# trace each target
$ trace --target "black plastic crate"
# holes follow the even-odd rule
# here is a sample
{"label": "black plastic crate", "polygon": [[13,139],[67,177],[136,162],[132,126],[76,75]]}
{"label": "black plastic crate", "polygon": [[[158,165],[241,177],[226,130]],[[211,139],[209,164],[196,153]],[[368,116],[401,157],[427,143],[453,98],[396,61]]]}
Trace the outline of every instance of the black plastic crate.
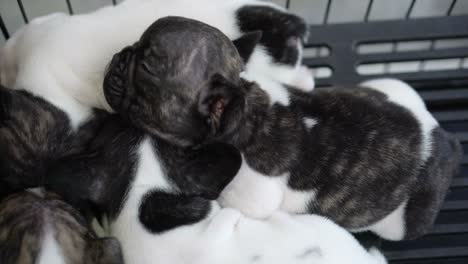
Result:
{"label": "black plastic crate", "polygon": [[[370,78],[389,77],[399,78],[408,82],[418,90],[432,112],[444,128],[456,134],[463,146],[465,154],[460,172],[454,179],[445,204],[431,233],[424,237],[413,241],[395,242],[382,242],[382,246],[388,259],[394,264],[468,264],[468,45],[442,49],[435,48],[435,41],[442,39],[468,38],[468,16],[450,16],[458,0],[451,0],[445,16],[420,19],[409,19],[417,0],[411,0],[405,17],[399,20],[392,20],[380,22],[368,22],[374,0],[369,0],[363,21],[358,23],[327,24],[333,0],[327,0],[323,12],[323,24],[310,26],[310,36],[306,47],[327,51],[315,57],[306,57],[304,63],[314,69],[327,69],[330,76],[316,79],[318,88],[335,85],[348,86]],[[413,41],[430,41],[430,48],[404,51],[400,51],[396,48],[397,44]],[[359,45],[385,44],[391,43],[391,52],[359,53]],[[459,67],[426,69],[425,64],[438,59],[442,63],[447,59],[459,59]],[[410,71],[396,73],[391,71],[392,63],[413,62],[420,66]],[[360,65],[378,65],[385,69],[378,74],[359,74]],[[21,0],[17,0],[17,12],[26,24],[30,19],[27,9]],[[6,27],[0,9],[0,30],[6,40],[14,32]],[[76,11],[72,0],[63,0],[65,10],[72,14]],[[294,0],[274,0],[284,3],[286,7],[294,6]],[[117,0],[102,1],[106,4],[117,4]],[[391,1],[396,5],[401,3],[397,1]]]}
{"label": "black plastic crate", "polygon": [[455,264],[468,263],[468,68],[461,65],[457,68],[445,70],[430,70],[426,71],[422,68],[412,72],[365,75],[359,74],[357,68],[360,64],[379,63],[386,65],[391,62],[414,61],[424,62],[430,60],[436,60],[452,58],[461,58],[461,62],[468,57],[468,46],[449,49],[434,49],[373,54],[360,54],[357,50],[357,46],[362,43],[378,43],[423,40],[430,40],[468,37],[468,16],[447,17],[407,20],[311,26],[310,31],[310,37],[307,46],[312,47],[327,47],[329,54],[325,56],[305,59],[305,64],[311,67],[320,68],[325,67],[331,69],[331,77],[316,80],[318,87],[337,85],[346,87],[370,78],[387,77],[399,78],[408,82],[414,86],[422,96],[429,108],[444,128],[456,134],[462,144],[465,151],[460,172],[453,181],[445,203],[433,230],[429,235],[413,241],[395,242],[383,242],[382,246],[388,259],[391,263],[406,264]]}

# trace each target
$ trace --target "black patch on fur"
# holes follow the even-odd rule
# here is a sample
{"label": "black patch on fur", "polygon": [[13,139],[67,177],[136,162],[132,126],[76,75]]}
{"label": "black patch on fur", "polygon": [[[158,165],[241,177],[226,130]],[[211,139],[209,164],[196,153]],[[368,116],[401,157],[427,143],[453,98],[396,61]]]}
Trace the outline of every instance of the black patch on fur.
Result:
{"label": "black patch on fur", "polygon": [[249,59],[262,36],[262,31],[255,31],[253,32],[249,32],[245,34],[239,38],[235,40],[233,40],[233,43],[237,49],[239,53],[239,54],[246,64],[249,60]]}
{"label": "black patch on fur", "polygon": [[188,225],[196,223],[204,219],[210,211],[210,201],[201,197],[169,193],[157,191],[153,191],[145,196],[139,210],[139,218],[141,222],[150,232],[158,234],[183,225]]}
{"label": "black patch on fur", "polygon": [[352,234],[355,238],[361,245],[363,247],[368,251],[372,248],[381,248],[382,243],[382,239],[380,237],[373,233],[369,231],[365,232],[357,233],[352,233]]}
{"label": "black patch on fur", "polygon": [[103,115],[101,111],[95,111],[96,118],[82,125],[74,131],[71,127],[69,119],[66,114],[42,98],[33,95],[25,91],[11,90],[2,87],[0,91],[3,113],[3,123],[0,127],[0,182],[4,183],[10,191],[18,191],[28,188],[40,186],[45,183],[50,165],[62,157],[75,153],[79,153],[94,134],[95,130],[99,127],[99,116]]}
{"label": "black patch on fur", "polygon": [[[222,190],[231,180],[240,168],[241,160],[239,152],[234,147],[224,144],[207,145],[199,149],[183,148],[172,145],[158,137],[152,137],[151,141],[158,159],[153,162],[160,162],[166,177],[177,191],[170,193],[155,190],[147,194],[143,199],[139,217],[144,226],[151,232],[159,233],[186,224],[191,224],[203,219],[207,216],[211,208],[210,201],[216,199]],[[125,195],[130,191],[131,185],[135,176],[139,157],[135,152],[139,147],[143,139],[149,136],[129,125],[119,115],[109,115],[96,137],[89,145],[86,151],[77,155],[71,155],[59,161],[51,173],[48,188],[57,192],[64,196],[67,201],[86,212],[100,215],[105,214],[109,215],[110,220],[117,218],[125,201]]]}
{"label": "black patch on fur", "polygon": [[263,33],[260,42],[273,57],[276,63],[291,65],[295,65],[299,58],[299,52],[297,46],[297,41],[301,42],[307,33],[307,25],[303,19],[295,15],[271,7],[265,6],[248,5],[241,8],[237,11],[237,18],[238,24],[242,32],[248,32],[260,30]]}
{"label": "black patch on fur", "polygon": [[[314,200],[309,203],[307,212],[326,216],[346,228],[353,229],[365,227],[380,220],[396,209],[404,201],[411,199],[407,210],[412,210],[412,200],[418,200],[415,204],[419,209],[407,215],[424,216],[425,220],[411,220],[412,224],[408,234],[422,235],[433,222],[418,228],[421,222],[432,221],[440,207],[450,181],[458,165],[459,150],[455,139],[434,134],[434,139],[439,146],[434,147],[436,164],[430,166],[430,175],[421,180],[421,173],[427,174],[421,167],[423,161],[420,152],[422,141],[422,134],[419,123],[407,109],[388,101],[386,95],[376,91],[364,88],[354,89],[321,89],[308,93],[293,88],[289,89],[290,105],[269,104],[267,95],[257,86],[253,86],[247,94],[245,112],[230,118],[231,122],[240,124],[236,134],[219,138],[224,142],[230,142],[239,148],[249,166],[263,174],[271,176],[290,174],[288,185],[291,189],[301,191],[313,191],[317,194]],[[317,124],[308,129],[304,123],[304,118],[316,119]],[[434,196],[433,202],[423,202],[427,200]]]}
{"label": "black patch on fur", "polygon": [[170,181],[181,190],[181,192],[187,195],[199,196],[211,200],[216,200],[221,192],[232,179],[239,169],[241,164],[241,157],[239,151],[231,145],[220,143],[209,144],[195,150],[188,148],[181,148],[170,144],[161,140],[154,140],[153,143],[159,155],[160,161],[162,162]]}
{"label": "black patch on fur", "polygon": [[[50,171],[47,184],[47,188],[63,196],[67,202],[72,204],[88,216],[92,217],[97,214],[99,215],[104,213],[108,214],[111,219],[117,216],[127,191],[135,173],[135,168],[137,160],[133,152],[135,147],[138,146],[143,138],[143,134],[138,130],[128,125],[117,115],[109,115],[102,123],[101,129],[97,132],[96,136],[88,145],[87,149],[75,155],[70,155],[58,160]],[[73,185],[73,189],[68,187]]]}

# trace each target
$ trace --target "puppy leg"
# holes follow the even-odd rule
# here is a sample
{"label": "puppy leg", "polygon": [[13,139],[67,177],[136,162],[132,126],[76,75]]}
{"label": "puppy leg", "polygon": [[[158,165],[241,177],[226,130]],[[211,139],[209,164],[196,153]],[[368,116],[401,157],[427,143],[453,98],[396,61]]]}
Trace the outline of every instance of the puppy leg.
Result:
{"label": "puppy leg", "polygon": [[261,219],[269,217],[274,211],[279,210],[283,200],[284,192],[284,178],[280,176],[276,177],[269,177],[252,170],[244,161],[238,174],[228,185],[222,192],[218,201],[222,207],[233,208],[240,210],[241,212],[250,217]]}
{"label": "puppy leg", "polygon": [[404,239],[414,239],[428,233],[432,227],[443,203],[451,181],[452,177],[457,173],[459,166],[462,153],[460,144],[456,139],[442,129],[438,128],[433,131],[433,151],[425,166],[421,171],[414,192],[412,193],[406,209],[406,215],[407,231]]}
{"label": "puppy leg", "polygon": [[154,233],[161,233],[180,226],[194,224],[208,217],[211,210],[211,201],[205,199],[201,197],[170,193],[159,191],[154,191],[145,195],[139,209],[139,218],[142,224],[149,230]]}

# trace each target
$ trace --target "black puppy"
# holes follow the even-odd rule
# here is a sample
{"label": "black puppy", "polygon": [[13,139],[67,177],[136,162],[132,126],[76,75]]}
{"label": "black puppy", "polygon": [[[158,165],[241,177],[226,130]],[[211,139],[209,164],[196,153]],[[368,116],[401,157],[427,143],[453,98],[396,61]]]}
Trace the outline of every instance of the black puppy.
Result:
{"label": "black puppy", "polygon": [[[242,73],[243,65],[232,44],[215,41],[223,37],[200,39],[187,37],[181,45],[179,36],[168,30],[144,35],[141,40],[114,57],[104,83],[106,95],[114,108],[138,127],[180,146],[191,146],[211,142],[225,142],[235,145],[242,153],[243,163],[239,173],[223,193],[220,202],[225,206],[238,208],[251,217],[265,217],[278,209],[296,213],[314,213],[324,215],[353,231],[372,231],[387,239],[397,240],[421,236],[429,230],[441,206],[451,179],[458,167],[462,149],[456,139],[442,129],[428,111],[418,94],[405,83],[395,80],[379,80],[363,84],[367,88],[351,89],[329,89],[308,93],[247,72]],[[252,50],[258,39],[249,35],[238,49],[243,51],[244,60],[248,60],[248,50]]]}

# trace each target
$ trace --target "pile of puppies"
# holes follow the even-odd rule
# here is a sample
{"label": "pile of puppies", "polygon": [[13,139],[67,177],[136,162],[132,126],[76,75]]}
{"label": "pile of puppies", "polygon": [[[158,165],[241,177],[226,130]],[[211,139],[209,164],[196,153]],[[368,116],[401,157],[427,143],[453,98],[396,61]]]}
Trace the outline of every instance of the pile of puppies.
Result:
{"label": "pile of puppies", "polygon": [[[249,0],[204,0],[191,7],[190,1],[128,0],[114,7],[107,7],[85,15],[72,16],[56,14],[34,20],[15,34],[0,51],[1,84],[14,89],[0,87],[0,263],[381,263],[387,262],[376,248],[364,249],[349,232],[370,231],[386,240],[416,239],[429,231],[441,206],[453,175],[457,170],[461,154],[460,144],[439,126],[415,91],[403,82],[389,79],[368,81],[358,88],[313,90],[313,78],[302,64],[302,40],[306,37],[306,25],[302,19],[272,4]],[[99,238],[90,226],[94,218],[106,227],[102,234],[111,238]],[[39,191],[24,190],[39,187]]]}

